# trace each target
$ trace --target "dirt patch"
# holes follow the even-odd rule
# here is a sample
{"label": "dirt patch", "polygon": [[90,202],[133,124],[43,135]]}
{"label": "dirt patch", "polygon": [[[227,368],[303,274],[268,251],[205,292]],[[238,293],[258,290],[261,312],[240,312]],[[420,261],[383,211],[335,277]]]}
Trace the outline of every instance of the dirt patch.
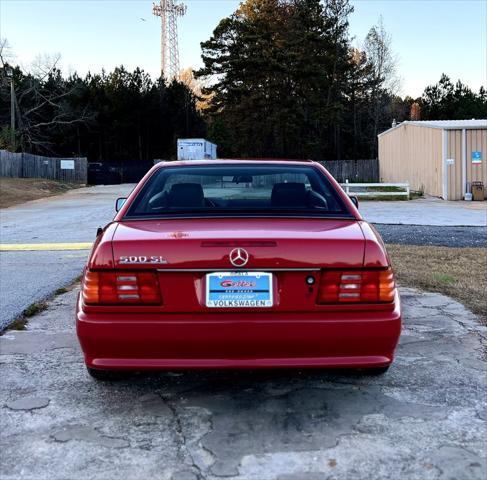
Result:
{"label": "dirt patch", "polygon": [[82,185],[64,183],[50,180],[41,179],[19,178],[14,178],[0,177],[0,208],[5,208],[29,201],[61,194],[71,189],[80,187]]}
{"label": "dirt patch", "polygon": [[452,297],[461,302],[481,317],[483,323],[487,323],[487,248],[459,248],[428,246],[419,246],[388,244],[387,249],[391,257],[397,280],[400,285],[441,293]]}

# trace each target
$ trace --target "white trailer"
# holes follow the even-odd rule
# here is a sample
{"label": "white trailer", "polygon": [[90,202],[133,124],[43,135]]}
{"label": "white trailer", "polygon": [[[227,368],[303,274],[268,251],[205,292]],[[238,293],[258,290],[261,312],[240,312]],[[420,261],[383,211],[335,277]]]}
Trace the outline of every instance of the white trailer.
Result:
{"label": "white trailer", "polygon": [[217,145],[214,144],[202,138],[197,138],[195,139],[178,139],[177,144],[177,156],[178,160],[192,160],[217,159]]}

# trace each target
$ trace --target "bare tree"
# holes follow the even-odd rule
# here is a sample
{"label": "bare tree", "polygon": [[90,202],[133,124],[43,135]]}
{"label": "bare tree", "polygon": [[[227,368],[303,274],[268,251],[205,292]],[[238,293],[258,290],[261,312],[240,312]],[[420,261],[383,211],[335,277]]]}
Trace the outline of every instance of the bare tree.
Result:
{"label": "bare tree", "polygon": [[398,56],[392,51],[392,40],[391,36],[385,29],[382,16],[380,16],[377,24],[370,29],[366,37],[363,50],[365,51],[368,61],[371,63],[378,86],[387,90],[393,94],[397,94],[400,86],[400,79],[397,73]]}
{"label": "bare tree", "polygon": [[[38,56],[32,64],[30,73],[25,75],[18,69],[14,69],[13,81],[15,86],[15,93],[16,113],[18,121],[17,135],[20,142],[20,146],[23,151],[30,150],[52,152],[53,146],[51,139],[54,133],[64,130],[68,127],[86,123],[95,117],[85,106],[74,106],[71,102],[79,86],[76,82],[63,79],[59,68],[60,54]],[[0,44],[0,58],[3,72],[8,65],[7,58],[3,53],[8,43],[3,40]]]}
{"label": "bare tree", "polygon": [[376,144],[379,125],[384,112],[385,98],[390,98],[397,94],[400,87],[400,79],[397,74],[397,68],[398,58],[393,52],[391,46],[392,42],[390,34],[385,30],[382,17],[381,15],[377,24],[370,29],[365,40],[363,49],[366,55],[371,68],[372,84],[372,107],[373,139],[374,145]]}
{"label": "bare tree", "polygon": [[14,56],[11,48],[6,38],[0,38],[0,60],[2,64],[2,68],[5,64],[10,64],[14,61]]}
{"label": "bare tree", "polygon": [[42,81],[46,79],[58,66],[61,60],[61,55],[62,54],[58,53],[53,55],[49,54],[41,54],[37,55],[34,60],[31,64],[29,70],[32,76]]}

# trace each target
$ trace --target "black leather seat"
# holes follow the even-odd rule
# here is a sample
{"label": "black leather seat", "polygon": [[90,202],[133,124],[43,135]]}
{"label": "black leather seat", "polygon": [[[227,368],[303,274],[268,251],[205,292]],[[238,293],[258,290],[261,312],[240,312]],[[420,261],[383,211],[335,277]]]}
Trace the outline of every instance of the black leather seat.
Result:
{"label": "black leather seat", "polygon": [[306,188],[304,183],[297,183],[291,182],[289,183],[278,183],[273,186],[271,197],[271,205],[274,207],[287,207],[302,208],[307,206],[307,195]]}
{"label": "black leather seat", "polygon": [[201,185],[197,183],[179,183],[172,186],[167,196],[167,207],[204,207],[205,205],[204,193]]}

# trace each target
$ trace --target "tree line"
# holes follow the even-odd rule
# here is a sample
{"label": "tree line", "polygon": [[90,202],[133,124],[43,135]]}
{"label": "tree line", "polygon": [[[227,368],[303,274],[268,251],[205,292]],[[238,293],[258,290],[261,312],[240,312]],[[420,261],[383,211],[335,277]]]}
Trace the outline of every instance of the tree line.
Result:
{"label": "tree line", "polygon": [[[49,59],[31,73],[23,72],[20,67],[11,68],[5,63],[0,73],[2,80],[0,91],[0,148],[57,156],[87,156],[89,161],[119,164],[140,164],[144,170],[155,159],[167,159],[174,156],[176,139],[180,137],[202,136],[206,135],[206,124],[196,108],[196,97],[192,90],[182,82],[174,81],[168,84],[161,79],[153,81],[148,74],[138,68],[131,73],[121,66],[108,73],[87,74],[83,79],[75,73],[64,79],[55,61]],[[14,81],[16,122],[14,136],[10,128],[10,78]]]}
{"label": "tree line", "polygon": [[353,9],[348,0],[246,0],[234,14],[220,22],[210,39],[202,44],[203,68],[196,72],[197,77],[213,80],[205,91],[212,99],[208,113],[209,134],[228,155],[240,155],[326,159],[356,159],[377,157],[377,134],[389,128],[393,120],[424,119],[487,118],[487,96],[483,87],[477,95],[459,81],[455,86],[445,74],[437,85],[427,87],[420,99],[398,97],[397,61],[392,50],[391,39],[381,20],[369,30],[361,48],[353,47],[348,20]]}
{"label": "tree line", "polygon": [[[45,59],[29,72],[9,65],[4,43],[0,45],[0,148],[43,154],[70,156],[87,156],[90,161],[111,162],[148,165],[155,158],[174,158],[177,137],[206,137],[218,144],[221,157],[245,157],[313,158],[319,160],[374,158],[377,154],[377,134],[391,126],[391,122],[412,119],[463,119],[487,117],[487,94],[483,87],[476,93],[459,81],[455,84],[444,74],[436,85],[427,86],[420,98],[398,96],[397,63],[393,52],[391,39],[380,20],[370,30],[360,48],[353,46],[348,20],[353,8],[347,0],[246,0],[232,15],[220,21],[210,39],[201,44],[203,67],[193,74],[186,72],[179,80],[168,83],[161,78],[154,80],[138,67],[131,73],[121,66],[111,72],[63,77],[57,65],[58,59]],[[16,122],[15,137],[10,129],[10,81],[14,82]]]}

